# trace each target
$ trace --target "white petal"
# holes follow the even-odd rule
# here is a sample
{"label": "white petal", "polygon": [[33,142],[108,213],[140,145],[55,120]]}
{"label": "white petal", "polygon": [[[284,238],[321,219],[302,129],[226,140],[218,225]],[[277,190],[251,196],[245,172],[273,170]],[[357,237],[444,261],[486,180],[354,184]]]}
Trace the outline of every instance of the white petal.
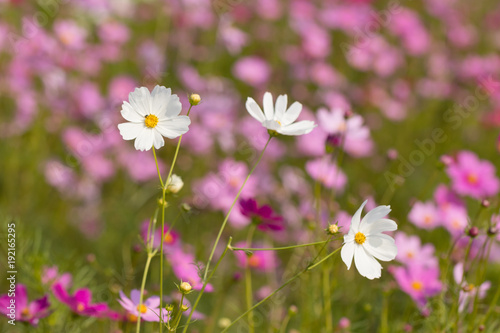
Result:
{"label": "white petal", "polygon": [[154,139],[154,133],[153,129],[145,127],[144,127],[140,134],[137,137],[134,143],[135,149],[137,150],[146,151],[151,149],[153,145]]}
{"label": "white petal", "polygon": [[372,223],[388,215],[391,211],[390,206],[386,206],[382,205],[375,208],[368,212],[365,216],[362,221],[362,223]]}
{"label": "white petal", "polygon": [[365,200],[353,216],[351,220],[350,232],[352,229],[353,231],[353,233],[357,233],[359,231],[359,227],[361,215],[363,209],[367,202],[367,200]]}
{"label": "white petal", "polygon": [[382,232],[393,231],[397,230],[397,225],[393,220],[387,219],[378,219],[371,223],[361,223],[360,228],[360,232],[361,232],[367,235],[380,233]]}
{"label": "white petal", "polygon": [[302,104],[298,102],[294,102],[288,109],[283,116],[281,121],[283,126],[288,125],[292,123],[297,119],[300,114],[302,110]]}
{"label": "white petal", "polygon": [[261,109],[258,105],[253,98],[248,97],[246,103],[246,108],[250,115],[255,119],[262,123],[266,120],[264,115]]}
{"label": "white petal", "polygon": [[275,113],[274,118],[279,121],[281,122],[282,119],[286,111],[287,105],[287,95],[279,95],[276,101],[275,109]]}
{"label": "white petal", "polygon": [[365,250],[363,246],[356,246],[354,253],[354,259],[355,265],[359,273],[363,276],[369,279],[380,278],[381,274],[382,267],[378,261],[372,256],[368,254]]}
{"label": "white petal", "polygon": [[158,149],[164,146],[164,140],[162,136],[158,130],[155,129],[153,130],[154,136],[153,144],[156,149]]}
{"label": "white petal", "polygon": [[174,94],[170,96],[166,110],[164,114],[159,114],[159,119],[162,120],[162,118],[168,118],[175,117],[179,115],[182,109],[182,105],[179,98],[176,94]]}
{"label": "white petal", "polygon": [[189,130],[189,126],[191,122],[188,116],[178,116],[177,117],[165,120],[160,120],[155,128],[160,134],[170,139],[172,139],[184,134]]}
{"label": "white petal", "polygon": [[341,250],[341,257],[343,261],[346,265],[348,270],[350,269],[352,262],[354,254],[354,249],[355,245],[354,242],[350,242],[344,244]]}
{"label": "white petal", "polygon": [[166,87],[157,85],[152,91],[151,95],[152,111],[151,109],[152,114],[159,116],[164,116],[171,97],[171,89]]}
{"label": "white petal", "polygon": [[143,116],[136,111],[128,102],[124,101],[122,105],[121,115],[128,121],[133,122],[139,122],[144,121],[144,116]]}
{"label": "white petal", "polygon": [[149,90],[145,87],[140,87],[142,88],[137,88],[129,94],[129,101],[135,111],[144,116],[151,114],[151,98]]}
{"label": "white petal", "polygon": [[130,123],[122,123],[118,125],[118,128],[123,139],[126,140],[131,140],[137,138],[142,131],[146,127],[143,122],[141,123],[134,123],[128,122]]}
{"label": "white petal", "polygon": [[284,135],[294,135],[294,136],[307,134],[311,132],[316,126],[314,122],[312,121],[301,121],[290,125],[282,126],[279,130],[278,128],[277,132]]}
{"label": "white petal", "polygon": [[394,241],[390,236],[381,234],[379,235],[372,235],[368,237],[363,245],[365,247],[366,251],[378,259],[384,261],[388,261],[393,260],[396,256],[398,251]]}
{"label": "white petal", "polygon": [[267,120],[272,120],[274,117],[273,102],[272,95],[270,92],[266,92],[264,95],[263,100],[263,105],[265,116]]}

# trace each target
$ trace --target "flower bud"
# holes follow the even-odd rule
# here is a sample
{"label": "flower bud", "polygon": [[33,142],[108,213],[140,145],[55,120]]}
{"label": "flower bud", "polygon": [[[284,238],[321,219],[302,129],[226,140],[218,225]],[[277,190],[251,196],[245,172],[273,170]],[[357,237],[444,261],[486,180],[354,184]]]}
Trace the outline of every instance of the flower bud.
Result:
{"label": "flower bud", "polygon": [[490,206],[490,204],[489,200],[485,199],[483,201],[482,199],[481,206],[485,208],[486,208]]}
{"label": "flower bud", "polygon": [[288,310],[288,312],[289,316],[293,316],[297,314],[298,313],[298,309],[295,305],[291,305]]}
{"label": "flower bud", "polygon": [[173,304],[169,304],[165,307],[166,311],[171,312],[173,311],[175,307],[174,306]]}
{"label": "flower bud", "polygon": [[187,311],[189,308],[188,306],[183,304],[182,306],[181,304],[180,310],[183,312]]}
{"label": "flower bud", "polygon": [[494,226],[491,227],[487,229],[489,230],[487,232],[489,236],[493,236],[497,234],[498,233],[498,229]]}
{"label": "flower bud", "polygon": [[176,194],[177,193],[182,189],[184,184],[181,178],[182,177],[176,176],[178,175],[173,174],[169,179],[167,182],[166,188],[168,192]]}
{"label": "flower bud", "polygon": [[190,283],[188,282],[182,282],[179,287],[179,289],[182,293],[186,294],[191,292],[192,291],[192,287]]}
{"label": "flower bud", "polygon": [[476,227],[475,226],[471,227],[468,231],[468,233],[469,237],[473,238],[477,237],[479,233],[479,229]]}
{"label": "flower bud", "polygon": [[338,233],[339,232],[339,228],[337,223],[335,224],[330,224],[326,230],[327,234],[332,235],[334,235]]}
{"label": "flower bud", "polygon": [[201,102],[201,98],[199,94],[191,94],[189,97],[189,103],[194,106],[199,104]]}
{"label": "flower bud", "polygon": [[223,317],[224,318],[220,318],[218,322],[218,326],[221,328],[226,328],[231,324],[231,320],[229,318]]}

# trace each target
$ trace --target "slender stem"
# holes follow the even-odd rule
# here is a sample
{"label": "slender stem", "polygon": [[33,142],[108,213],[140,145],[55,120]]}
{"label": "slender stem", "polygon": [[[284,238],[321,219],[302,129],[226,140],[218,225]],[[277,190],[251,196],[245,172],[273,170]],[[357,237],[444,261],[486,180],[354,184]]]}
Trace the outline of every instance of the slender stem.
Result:
{"label": "slender stem", "polygon": [[[267,248],[249,248],[231,247],[230,249],[234,251],[271,251],[284,250],[311,246],[324,244],[326,242],[324,241],[319,241],[321,242],[317,242],[302,244],[296,245],[283,247]],[[328,242],[332,241],[334,239],[329,239]]]}
{"label": "slender stem", "polygon": [[497,290],[491,302],[487,312],[484,316],[481,321],[481,324],[484,324],[487,320],[488,318],[496,307],[497,305],[497,303],[500,297],[500,286],[497,286]]}
{"label": "slender stem", "polygon": [[[246,299],[247,309],[251,309],[253,301],[252,293],[252,282],[250,264],[250,256],[247,257],[247,261],[245,267],[245,285]],[[251,246],[253,236],[255,229],[255,225],[256,224],[252,223],[249,229],[247,239],[247,243],[246,241],[247,246]],[[254,331],[253,313],[251,310],[248,314],[249,333],[253,333]]]}
{"label": "slender stem", "polygon": [[156,154],[156,150],[153,146],[153,153],[155,161],[155,163],[158,175],[162,189],[164,186],[164,185],[159,168],[159,166]]}
{"label": "slender stem", "polygon": [[291,316],[289,312],[286,317],[284,319],[280,327],[279,333],[286,333],[286,329],[291,318]]}
{"label": "slender stem", "polygon": [[[162,213],[161,234],[160,257],[160,309],[159,307],[160,315],[160,333],[162,333],[163,329],[163,323],[162,325],[163,318],[162,314],[163,306],[163,279],[164,275],[163,264],[164,259],[163,246],[165,234],[164,229],[165,218],[166,198],[166,194],[167,188],[169,184],[177,158],[182,138],[182,134],[179,138],[176,149],[170,169],[166,180],[166,184],[162,182],[161,176],[155,154],[155,160],[160,180],[162,187]],[[187,113],[188,117],[192,107],[191,104]]]}
{"label": "slender stem", "polygon": [[[190,321],[195,310],[208,283],[204,283],[193,306],[186,323],[182,332],[185,333],[187,332],[187,329],[190,323]],[[216,264],[207,281],[211,279],[213,276],[218,267],[222,261],[228,250],[231,247],[232,237],[229,237],[229,240],[227,245],[221,256]]]}
{"label": "slender stem", "polygon": [[[256,162],[250,171],[238,192],[229,210],[224,219],[219,231],[215,242],[213,246],[208,260],[205,269],[203,277],[203,286],[199,294],[198,298],[202,298],[201,297],[209,280],[207,278],[209,268],[217,246],[220,239],[223,231],[227,223],[229,217],[238,199],[242,192],[245,185],[261,160],[268,145],[272,138],[272,136],[270,136],[263,149]],[[193,313],[196,309],[197,303],[195,303],[191,310],[189,317],[183,332],[187,332],[188,327]]]}
{"label": "slender stem", "polygon": [[322,268],[323,296],[324,301],[325,323],[325,330],[328,332],[332,332],[333,330],[332,307],[331,302],[330,274],[329,266],[324,265]]}
{"label": "slender stem", "polygon": [[[147,275],[151,261],[152,257],[153,259],[154,254],[148,253],[148,255],[144,271],[141,285],[140,296],[139,304],[142,305],[143,303],[143,298],[146,280],[147,279]],[[141,315],[141,311],[138,311],[138,316],[136,328],[136,333],[140,333]]]}
{"label": "slender stem", "polygon": [[307,268],[307,270],[311,270],[322,263],[327,260],[331,257],[341,249],[341,247],[340,247],[323,258],[318,262],[313,265],[312,265]]}
{"label": "slender stem", "polygon": [[262,304],[278,292],[299,277],[304,273],[309,271],[310,270],[323,262],[334,254],[338,252],[342,247],[340,247],[315,264],[307,267],[296,274],[274,291],[268,296],[259,302],[254,305],[244,313],[242,314],[233,321],[222,331],[220,332],[223,333],[227,331],[227,330],[237,322],[247,315],[250,311],[252,311],[256,308]]}

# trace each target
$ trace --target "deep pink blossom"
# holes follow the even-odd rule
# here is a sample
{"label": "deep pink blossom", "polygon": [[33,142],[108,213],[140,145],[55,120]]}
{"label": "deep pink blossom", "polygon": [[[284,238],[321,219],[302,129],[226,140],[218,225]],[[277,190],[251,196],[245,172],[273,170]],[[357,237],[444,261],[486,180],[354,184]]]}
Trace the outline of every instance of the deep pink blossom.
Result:
{"label": "deep pink blossom", "polygon": [[255,199],[250,198],[248,199],[239,199],[240,210],[243,215],[251,219],[256,221],[258,229],[265,231],[280,231],[284,229],[283,221],[283,217],[275,214],[272,208],[268,205],[264,205],[259,207]]}
{"label": "deep pink blossom", "polygon": [[[27,322],[32,325],[37,325],[40,319],[46,317],[50,314],[49,309],[50,305],[48,295],[42,297],[31,302],[28,302],[28,298],[26,288],[23,284],[16,284],[15,291],[15,295],[10,296],[7,294],[0,295],[0,313],[4,315],[8,316],[9,320],[14,318],[10,317],[11,313],[15,313],[15,320]],[[12,312],[10,308],[14,304],[14,311]],[[15,303],[10,302],[14,299]]]}
{"label": "deep pink blossom", "polygon": [[54,295],[59,301],[67,305],[73,312],[82,316],[95,317],[106,317],[109,310],[107,303],[92,303],[92,295],[91,291],[87,288],[77,289],[73,295],[69,294],[65,286],[60,283],[56,283],[51,288]]}

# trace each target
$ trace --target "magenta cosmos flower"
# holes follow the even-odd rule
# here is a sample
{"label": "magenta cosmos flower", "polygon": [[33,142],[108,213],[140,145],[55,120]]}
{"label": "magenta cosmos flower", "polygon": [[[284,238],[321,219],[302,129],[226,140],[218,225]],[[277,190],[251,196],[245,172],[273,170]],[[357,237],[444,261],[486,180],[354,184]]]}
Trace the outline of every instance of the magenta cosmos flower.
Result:
{"label": "magenta cosmos flower", "polygon": [[437,294],[441,291],[442,286],[439,280],[439,271],[438,267],[425,267],[419,264],[413,264],[407,267],[393,267],[391,270],[401,290],[408,294],[420,307],[424,307],[427,303],[427,299]]}
{"label": "magenta cosmos flower", "polygon": [[[158,322],[160,317],[160,298],[156,296],[149,297],[148,299],[144,300],[142,306],[140,303],[140,291],[136,289],[132,290],[129,299],[121,290],[119,293],[121,298],[117,300],[120,304],[128,313],[127,318],[129,321],[136,322],[138,319],[140,312],[141,319],[145,321]],[[167,315],[167,311],[164,310],[164,321],[168,321]]]}
{"label": "magenta cosmos flower", "polygon": [[484,160],[480,160],[474,153],[467,151],[462,151],[457,154],[455,161],[448,166],[447,172],[452,181],[452,187],[458,194],[471,196],[471,197],[479,199],[495,195],[499,192],[500,183],[496,175],[496,170],[491,162]]}
{"label": "magenta cosmos flower", "polygon": [[87,288],[77,289],[73,295],[68,294],[66,288],[63,284],[59,283],[55,283],[52,287],[53,294],[58,300],[65,304],[74,312],[82,316],[95,317],[106,317],[109,311],[108,305],[105,303],[97,303],[93,304],[91,303],[92,295],[91,291]]}
{"label": "magenta cosmos flower", "polygon": [[240,205],[240,210],[243,215],[252,219],[257,223],[257,228],[263,231],[279,231],[284,230],[283,219],[280,215],[275,215],[272,209],[269,205],[264,205],[259,207],[255,199],[250,198],[248,199],[240,199],[239,203]]}
{"label": "magenta cosmos flower", "polygon": [[15,320],[28,322],[32,325],[37,325],[40,319],[49,315],[49,309],[50,305],[47,295],[28,303],[26,288],[23,284],[16,284],[15,295],[9,296],[9,294],[0,295],[0,313],[6,315],[9,319],[14,319],[14,318],[10,317],[11,313],[10,307],[12,303],[11,300],[15,300],[15,315]]}

